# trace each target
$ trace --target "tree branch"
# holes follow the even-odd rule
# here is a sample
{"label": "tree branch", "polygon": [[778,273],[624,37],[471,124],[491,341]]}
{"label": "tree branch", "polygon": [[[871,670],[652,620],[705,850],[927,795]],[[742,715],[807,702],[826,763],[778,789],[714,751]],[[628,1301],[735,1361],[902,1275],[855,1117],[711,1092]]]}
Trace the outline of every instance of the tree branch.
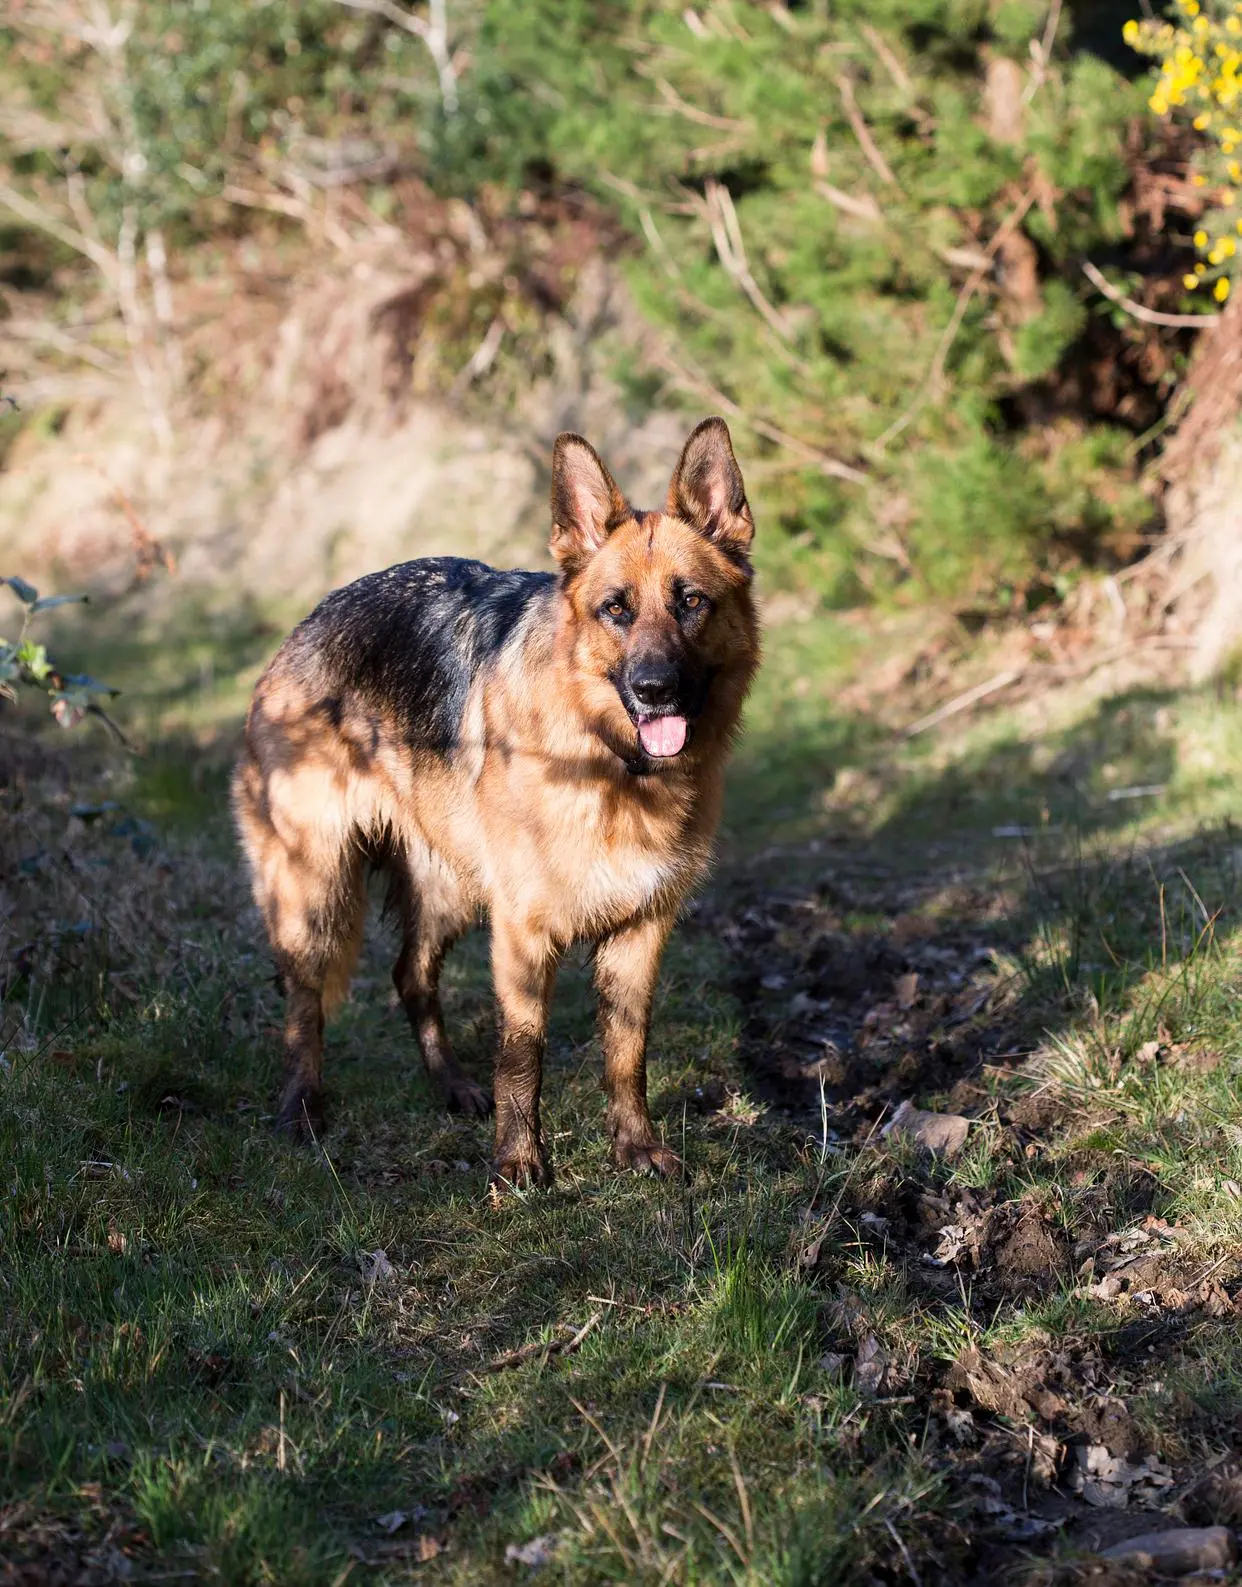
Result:
{"label": "tree branch", "polygon": [[1174,328],[1198,329],[1217,323],[1220,317],[1217,313],[1191,314],[1174,314],[1150,309],[1128,297],[1106,280],[1100,270],[1090,261],[1083,261],[1081,267],[1084,274],[1101,293],[1135,318],[1147,323]]}

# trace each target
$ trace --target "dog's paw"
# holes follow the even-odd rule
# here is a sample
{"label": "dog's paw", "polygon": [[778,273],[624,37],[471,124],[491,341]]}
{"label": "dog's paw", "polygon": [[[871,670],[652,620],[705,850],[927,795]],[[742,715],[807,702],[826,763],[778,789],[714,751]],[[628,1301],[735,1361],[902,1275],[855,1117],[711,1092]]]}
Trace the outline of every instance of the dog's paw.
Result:
{"label": "dog's paw", "polygon": [[449,1111],[460,1113],[466,1117],[482,1119],[493,1113],[493,1101],[490,1093],[466,1077],[462,1076],[446,1083],[445,1088],[445,1098]]}
{"label": "dog's paw", "polygon": [[502,1153],[494,1159],[491,1168],[489,1185],[494,1200],[510,1191],[545,1188],[551,1185],[553,1177],[551,1165],[542,1154],[516,1151]]}
{"label": "dog's paw", "polygon": [[281,1100],[275,1123],[276,1130],[294,1140],[307,1141],[321,1133],[324,1121],[323,1093],[319,1090],[300,1084],[294,1084],[287,1088]]}
{"label": "dog's paw", "polygon": [[654,1174],[664,1178],[672,1178],[681,1174],[684,1166],[680,1157],[670,1148],[651,1137],[618,1135],[613,1140],[613,1158],[618,1167],[645,1174]]}

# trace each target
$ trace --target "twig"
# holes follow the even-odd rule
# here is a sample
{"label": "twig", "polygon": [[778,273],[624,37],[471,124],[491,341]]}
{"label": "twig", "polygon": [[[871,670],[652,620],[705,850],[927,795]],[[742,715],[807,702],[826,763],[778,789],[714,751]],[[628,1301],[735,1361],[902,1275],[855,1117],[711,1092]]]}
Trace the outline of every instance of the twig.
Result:
{"label": "twig", "polygon": [[857,105],[851,80],[843,74],[836,79],[846,117],[865,156],[884,183],[893,186],[900,186],[891,169],[875,142]]}
{"label": "twig", "polygon": [[494,317],[480,343],[454,381],[455,386],[469,385],[486,375],[493,366],[508,327],[503,312]]}
{"label": "twig", "polygon": [[1021,105],[1027,105],[1045,80],[1062,8],[1062,0],[1052,0],[1042,39],[1038,44],[1033,38],[1029,49],[1033,60],[1033,71],[1021,97]]}
{"label": "twig", "polygon": [[885,1517],[884,1524],[900,1551],[908,1573],[915,1587],[922,1587],[921,1579],[915,1567],[906,1544],[889,1518]]}
{"label": "twig", "polygon": [[681,280],[681,271],[656,226],[650,209],[644,205],[639,210],[640,224],[646,238],[666,272],[674,280]]}
{"label": "twig", "polygon": [[446,114],[453,114],[460,108],[456,71],[448,44],[446,0],[430,0],[428,20],[407,12],[391,0],[338,0],[346,7],[381,17],[421,40],[430,53],[438,75],[442,104]]}
{"label": "twig", "polygon": [[328,243],[339,251],[345,252],[352,246],[353,240],[348,231],[333,219],[328,208],[331,191],[326,191],[323,214],[318,213],[311,201],[311,184],[294,171],[287,167],[282,176],[295,190],[293,195],[252,190],[236,184],[225,184],[220,195],[229,202],[287,216],[298,221],[308,228],[317,228]]}
{"label": "twig", "polygon": [[710,178],[705,185],[705,208],[717,254],[725,271],[742,290],[775,333],[784,341],[789,341],[790,333],[784,318],[766,298],[751,273],[733,200],[726,186]]}
{"label": "twig", "polygon": [[869,194],[859,198],[844,192],[827,182],[821,180],[814,183],[815,190],[819,195],[838,208],[860,219],[875,222],[882,219],[882,213],[875,199]]}
{"label": "twig", "polygon": [[955,697],[944,705],[918,720],[904,731],[903,737],[909,739],[960,713],[979,701],[1018,681],[1022,675],[1022,669],[1009,669]]}
{"label": "twig", "polygon": [[732,118],[719,116],[701,110],[682,99],[666,79],[656,78],[656,86],[665,102],[662,106],[651,107],[657,110],[680,115],[693,123],[717,130],[738,132],[748,130],[748,123]]}
{"label": "twig", "polygon": [[1035,194],[1033,189],[1026,193],[1015,208],[997,229],[984,251],[984,259],[970,275],[960,291],[954,310],[938,345],[926,378],[914,400],[903,414],[886,429],[874,444],[881,451],[907,427],[942,380],[947,357],[973,295],[987,273],[998,250],[1021,222],[1034,202]]}
{"label": "twig", "polygon": [[585,1324],[568,1338],[549,1342],[536,1342],[502,1354],[486,1364],[474,1369],[475,1373],[486,1374],[512,1369],[538,1358],[572,1353],[578,1349],[588,1335],[600,1323],[603,1313],[596,1311]]}
{"label": "twig", "polygon": [[80,231],[67,225],[42,206],[29,200],[17,190],[5,183],[0,183],[0,205],[8,208],[21,219],[52,236],[74,251],[82,254],[91,260],[110,284],[115,281],[116,261],[111,252]]}
{"label": "twig", "polygon": [[863,24],[860,30],[868,41],[888,70],[897,86],[905,93],[911,93],[913,89],[912,81],[894,52],[876,29],[868,24]]}
{"label": "twig", "polygon": [[225,184],[221,190],[221,197],[229,202],[287,216],[305,223],[308,218],[308,206],[300,200],[279,194],[258,192],[235,184]]}
{"label": "twig", "polygon": [[686,369],[664,350],[653,355],[653,362],[683,385],[707,397],[725,412],[742,421],[753,431],[796,453],[807,461],[816,465],[827,475],[858,484],[865,483],[869,477],[865,471],[852,466],[781,430],[767,421],[748,412],[714,386],[706,376]]}
{"label": "twig", "polygon": [[16,339],[42,343],[68,356],[77,358],[108,374],[116,374],[121,368],[116,359],[110,357],[88,343],[80,343],[49,321],[21,320],[5,320],[5,334]]}
{"label": "twig", "polygon": [[1081,268],[1084,274],[1101,293],[1135,318],[1147,323],[1174,328],[1186,328],[1197,329],[1219,322],[1220,316],[1216,313],[1192,314],[1174,314],[1150,309],[1127,296],[1109,282],[1095,265],[1090,260],[1082,262]]}

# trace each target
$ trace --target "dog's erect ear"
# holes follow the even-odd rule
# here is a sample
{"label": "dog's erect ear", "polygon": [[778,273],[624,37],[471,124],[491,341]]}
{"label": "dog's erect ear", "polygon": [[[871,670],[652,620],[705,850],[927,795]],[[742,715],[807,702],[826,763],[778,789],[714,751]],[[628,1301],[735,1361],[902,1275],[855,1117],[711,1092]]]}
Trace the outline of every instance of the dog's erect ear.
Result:
{"label": "dog's erect ear", "polygon": [[687,440],[669,488],[666,511],[690,523],[728,555],[745,558],[753,541],[754,523],[745,495],[743,477],[735,459],[727,426],[720,417],[712,417],[700,423]]}
{"label": "dog's erect ear", "polygon": [[553,455],[551,503],[553,525],[550,545],[554,556],[567,573],[574,571],[602,546],[612,531],[630,515],[630,508],[598,455],[586,440],[576,434],[564,433],[556,439]]}

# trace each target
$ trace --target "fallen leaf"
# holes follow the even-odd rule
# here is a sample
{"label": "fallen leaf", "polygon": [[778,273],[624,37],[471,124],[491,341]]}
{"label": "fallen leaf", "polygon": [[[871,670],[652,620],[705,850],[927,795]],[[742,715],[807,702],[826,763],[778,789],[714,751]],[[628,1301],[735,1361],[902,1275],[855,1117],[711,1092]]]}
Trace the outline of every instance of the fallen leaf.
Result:
{"label": "fallen leaf", "polygon": [[935,1252],[923,1254],[922,1260],[929,1265],[942,1268],[954,1262],[968,1247],[968,1231],[964,1225],[946,1225],[939,1230],[940,1240]]}
{"label": "fallen leaf", "polygon": [[859,1344],[854,1367],[854,1384],[859,1393],[867,1397],[873,1397],[879,1394],[884,1385],[890,1359],[874,1334],[868,1336]]}
{"label": "fallen leaf", "polygon": [[898,1008],[904,1011],[910,1010],[914,1005],[917,999],[920,978],[917,972],[908,972],[897,977],[894,984],[894,990]]}
{"label": "fallen leaf", "polygon": [[1115,1456],[1102,1444],[1077,1446],[1074,1452],[1075,1463],[1069,1474],[1069,1487],[1087,1503],[1099,1508],[1125,1509],[1134,1498],[1149,1503],[1163,1490],[1173,1486],[1172,1471],[1154,1456],[1149,1456],[1137,1466],[1119,1456]]}

